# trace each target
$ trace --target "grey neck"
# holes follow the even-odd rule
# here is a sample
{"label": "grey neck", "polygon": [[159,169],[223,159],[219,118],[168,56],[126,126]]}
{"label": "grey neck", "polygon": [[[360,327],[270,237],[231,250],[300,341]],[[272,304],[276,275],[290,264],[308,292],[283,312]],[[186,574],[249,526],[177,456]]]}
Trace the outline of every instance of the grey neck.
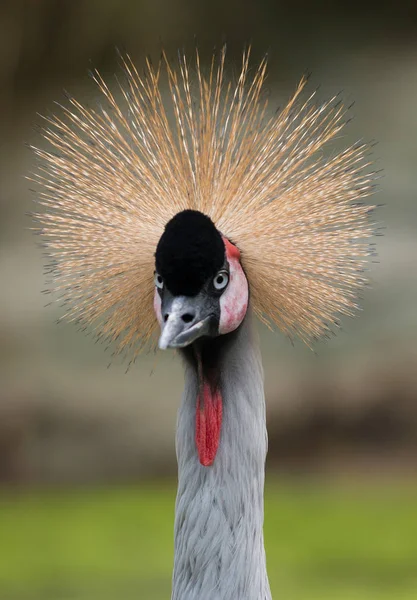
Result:
{"label": "grey neck", "polygon": [[256,336],[252,329],[251,318],[248,314],[244,322],[222,350],[219,362],[221,387],[223,402],[223,420],[219,448],[213,466],[205,467],[199,463],[195,440],[195,419],[198,382],[195,364],[186,360],[184,396],[179,411],[176,443],[179,476],[175,523],[175,557],[172,600],[269,600],[271,596],[267,575],[263,537],[263,515],[264,468],[267,449],[262,363]]}

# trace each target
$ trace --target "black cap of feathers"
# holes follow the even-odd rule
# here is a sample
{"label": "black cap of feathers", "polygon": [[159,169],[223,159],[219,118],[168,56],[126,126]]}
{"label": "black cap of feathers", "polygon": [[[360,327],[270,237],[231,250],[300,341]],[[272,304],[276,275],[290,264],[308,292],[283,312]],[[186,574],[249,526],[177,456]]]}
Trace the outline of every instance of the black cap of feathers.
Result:
{"label": "black cap of feathers", "polygon": [[214,277],[224,264],[225,256],[225,247],[221,236],[211,219],[199,211],[191,210],[184,210],[173,217],[167,224],[157,246],[155,255],[157,272],[161,275],[168,290],[174,295],[196,296],[204,284],[210,277]]}

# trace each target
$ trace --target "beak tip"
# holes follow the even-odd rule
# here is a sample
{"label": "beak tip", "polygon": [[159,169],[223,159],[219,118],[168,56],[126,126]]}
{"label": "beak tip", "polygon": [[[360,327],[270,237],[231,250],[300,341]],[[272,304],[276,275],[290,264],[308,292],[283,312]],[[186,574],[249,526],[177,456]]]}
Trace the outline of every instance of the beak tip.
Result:
{"label": "beak tip", "polygon": [[163,330],[159,339],[158,345],[159,349],[164,350],[171,348],[178,349],[183,348],[194,342],[198,338],[209,332],[209,320],[206,319],[183,331],[171,331],[170,328]]}
{"label": "beak tip", "polygon": [[169,346],[168,341],[164,335],[162,334],[159,339],[158,344],[158,346],[160,350],[166,350]]}

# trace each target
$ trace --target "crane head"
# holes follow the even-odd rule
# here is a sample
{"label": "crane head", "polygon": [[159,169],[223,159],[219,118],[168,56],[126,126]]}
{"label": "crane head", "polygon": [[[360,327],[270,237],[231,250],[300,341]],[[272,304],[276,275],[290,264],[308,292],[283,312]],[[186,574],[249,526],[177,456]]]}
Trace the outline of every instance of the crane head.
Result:
{"label": "crane head", "polygon": [[[189,353],[206,344],[192,344],[200,336],[221,336],[208,340],[215,345],[227,340],[220,335],[238,328],[247,310],[249,281],[251,309],[262,322],[292,338],[299,337],[308,344],[338,328],[340,315],[353,315],[358,306],[357,297],[368,281],[368,261],[375,252],[371,240],[376,228],[371,215],[374,207],[363,201],[374,192],[376,174],[371,169],[368,144],[359,142],[326,156],[325,147],[340,136],[348,117],[337,95],[323,104],[315,103],[315,92],[301,99],[308,79],[303,78],[286,105],[272,114],[265,95],[266,59],[252,70],[249,50],[243,54],[241,71],[235,81],[228,81],[225,48],[212,58],[208,71],[201,69],[198,51],[192,63],[180,52],[178,64],[172,64],[164,54],[157,68],[148,62],[142,77],[128,56],[124,61],[126,80],[115,95],[97,71],[93,74],[102,98],[97,107],[86,107],[70,96],[61,116],[45,118],[45,147],[33,148],[41,164],[31,178],[39,186],[41,211],[35,214],[48,256],[48,288],[65,308],[63,318],[92,329],[100,341],[115,345],[115,353],[134,358],[142,349],[155,347],[160,323],[162,330],[160,348],[190,346]],[[167,74],[168,87],[161,83]]]}
{"label": "crane head", "polygon": [[248,303],[248,282],[240,262],[240,253],[237,247],[219,232],[210,218],[199,211],[191,210],[184,210],[173,217],[168,223],[158,243],[155,255],[155,279],[154,309],[162,330],[158,345],[161,349],[186,347],[199,338],[205,336],[213,337],[234,331],[240,325],[246,314]]}

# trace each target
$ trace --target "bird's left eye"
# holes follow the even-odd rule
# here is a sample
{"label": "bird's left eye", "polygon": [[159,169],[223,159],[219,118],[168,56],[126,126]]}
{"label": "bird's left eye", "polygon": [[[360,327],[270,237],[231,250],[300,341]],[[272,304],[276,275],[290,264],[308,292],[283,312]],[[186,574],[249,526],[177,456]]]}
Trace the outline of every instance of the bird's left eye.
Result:
{"label": "bird's left eye", "polygon": [[162,289],[164,286],[163,280],[161,276],[156,272],[155,271],[154,279],[155,285],[160,289]]}
{"label": "bird's left eye", "polygon": [[214,277],[213,281],[213,284],[216,290],[222,290],[228,285],[229,279],[229,275],[228,275],[227,271],[221,271]]}

